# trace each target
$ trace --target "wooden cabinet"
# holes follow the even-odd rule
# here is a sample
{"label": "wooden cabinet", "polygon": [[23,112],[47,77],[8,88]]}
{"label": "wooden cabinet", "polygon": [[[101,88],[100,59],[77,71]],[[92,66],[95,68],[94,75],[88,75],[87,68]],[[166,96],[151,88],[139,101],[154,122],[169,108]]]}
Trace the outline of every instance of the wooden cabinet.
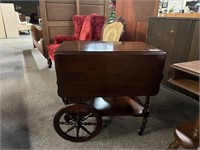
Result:
{"label": "wooden cabinet", "polygon": [[172,70],[170,67],[171,64],[182,62],[185,62],[193,60],[198,60],[199,58],[199,21],[198,19],[186,18],[182,18],[162,17],[150,17],[149,20],[148,30],[146,42],[154,46],[167,52],[167,55],[165,63],[164,72],[164,78],[163,83],[167,85],[167,80],[172,74]]}
{"label": "wooden cabinet", "polygon": [[123,38],[123,40],[130,41],[145,41],[147,32],[148,24],[148,18],[150,17],[157,16],[158,12],[158,10],[159,0],[117,0],[116,3],[116,16],[122,16],[126,23],[125,34]]}

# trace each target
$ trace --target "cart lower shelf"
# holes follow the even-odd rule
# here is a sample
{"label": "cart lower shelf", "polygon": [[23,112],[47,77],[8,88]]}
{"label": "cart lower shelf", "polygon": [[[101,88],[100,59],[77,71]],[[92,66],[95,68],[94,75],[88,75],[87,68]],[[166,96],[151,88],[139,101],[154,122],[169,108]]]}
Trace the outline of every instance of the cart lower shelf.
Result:
{"label": "cart lower shelf", "polygon": [[62,137],[67,140],[75,142],[81,142],[86,141],[92,138],[97,135],[100,131],[102,126],[102,116],[132,116],[143,117],[141,126],[138,132],[139,136],[143,133],[146,125],[147,118],[149,115],[149,98],[147,95],[146,100],[144,106],[142,103],[137,97],[129,98],[131,97],[115,97],[110,98],[106,97],[84,98],[78,98],[74,99],[70,98],[70,99],[63,98],[65,106],[59,110],[56,114],[54,118],[54,127],[57,133]]}
{"label": "cart lower shelf", "polygon": [[[144,107],[141,101],[136,97],[130,98],[132,97],[97,97],[93,98],[89,98],[83,99],[80,101],[90,105],[95,108],[98,112],[100,116],[126,116],[130,115],[135,116],[141,116],[143,111]],[[77,102],[75,101],[73,100],[73,102]],[[78,103],[78,100],[77,101]]]}

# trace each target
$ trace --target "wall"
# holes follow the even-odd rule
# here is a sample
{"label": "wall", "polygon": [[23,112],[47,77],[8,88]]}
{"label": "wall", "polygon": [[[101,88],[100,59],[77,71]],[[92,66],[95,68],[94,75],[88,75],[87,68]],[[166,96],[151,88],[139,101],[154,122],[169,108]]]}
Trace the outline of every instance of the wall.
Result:
{"label": "wall", "polygon": [[2,38],[6,38],[6,36],[4,24],[2,13],[0,10],[0,40]]}
{"label": "wall", "polygon": [[126,23],[125,32],[123,39],[123,40],[130,41],[145,41],[147,32],[148,24],[148,18],[151,16],[157,16],[158,12],[158,10],[159,0],[117,0],[116,3],[116,16],[122,16]]}
{"label": "wall", "polygon": [[1,0],[2,3],[14,3],[12,4],[21,6],[21,10],[20,14],[21,13],[24,15],[30,15],[32,13],[37,13],[37,6],[39,6],[39,4],[38,0],[31,1],[25,0],[27,1],[12,0],[14,1],[5,0]]}
{"label": "wall", "polygon": [[[162,3],[166,3],[168,5],[162,5],[161,3],[160,10],[163,11],[167,12],[172,11],[172,7],[173,8],[173,12],[181,12],[181,10],[184,10],[184,12],[188,12],[189,10],[190,9],[186,6],[186,2],[197,1],[199,0],[161,0]],[[167,6],[168,7],[163,7],[163,6]]]}
{"label": "wall", "polygon": [[9,4],[7,3],[0,3],[0,10],[2,14],[2,17],[4,25],[6,36],[8,38],[12,38],[19,37],[19,33],[18,28],[17,18],[14,10],[14,5],[10,3]]}

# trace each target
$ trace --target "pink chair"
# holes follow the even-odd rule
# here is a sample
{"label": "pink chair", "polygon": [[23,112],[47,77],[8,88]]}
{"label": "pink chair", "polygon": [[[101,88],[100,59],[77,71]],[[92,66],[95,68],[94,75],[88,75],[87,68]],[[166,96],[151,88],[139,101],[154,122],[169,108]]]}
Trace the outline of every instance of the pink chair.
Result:
{"label": "pink chair", "polygon": [[95,13],[92,14],[87,16],[85,15],[75,15],[73,16],[74,30],[74,35],[72,36],[66,36],[58,35],[54,37],[54,44],[49,45],[47,46],[49,58],[48,61],[48,67],[51,68],[52,62],[53,60],[54,62],[54,53],[63,41],[68,41],[83,40],[92,40],[96,41],[100,40],[101,36],[101,32],[106,18],[105,16],[100,16]]}

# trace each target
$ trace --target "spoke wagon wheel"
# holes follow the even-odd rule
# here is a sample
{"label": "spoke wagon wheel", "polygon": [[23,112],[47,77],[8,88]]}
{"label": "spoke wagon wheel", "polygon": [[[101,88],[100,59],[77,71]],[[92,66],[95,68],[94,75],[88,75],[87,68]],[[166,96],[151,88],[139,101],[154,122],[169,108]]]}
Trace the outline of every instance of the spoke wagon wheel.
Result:
{"label": "spoke wagon wheel", "polygon": [[96,109],[95,109],[91,106],[87,104],[73,103],[72,104],[68,104],[64,107],[59,110],[56,114],[54,118],[54,127],[56,131],[62,138],[75,142],[81,142],[86,141],[94,137],[98,134],[101,129],[102,125],[102,119],[100,115],[98,113]]}

